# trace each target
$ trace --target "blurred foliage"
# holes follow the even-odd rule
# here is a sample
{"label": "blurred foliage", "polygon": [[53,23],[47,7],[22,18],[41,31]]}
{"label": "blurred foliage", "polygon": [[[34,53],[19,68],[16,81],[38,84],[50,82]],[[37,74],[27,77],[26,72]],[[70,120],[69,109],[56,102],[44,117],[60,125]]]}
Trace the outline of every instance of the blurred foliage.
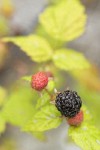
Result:
{"label": "blurred foliage", "polygon": [[4,67],[6,60],[8,57],[8,50],[5,44],[6,43],[2,43],[0,40],[0,70]]}
{"label": "blurred foliage", "polygon": [[39,24],[36,29],[36,34],[37,34],[42,37],[46,38],[51,46],[54,50],[63,46],[65,43],[64,41],[61,41],[57,39],[55,39],[48,34],[40,24]]}
{"label": "blurred foliage", "polygon": [[[41,37],[34,35],[29,35],[31,36],[21,37],[16,37],[10,38],[12,37],[4,38],[3,41],[6,42],[13,42],[17,45],[21,47],[21,51],[22,50],[29,56],[30,56],[33,61],[40,62],[49,61],[47,60],[53,59],[54,63],[59,69],[68,70],[81,69],[88,68],[89,66],[89,62],[84,58],[83,54],[82,54],[78,52],[73,51],[75,50],[64,49],[56,50],[57,51],[53,54],[52,48],[49,45],[46,40]],[[67,62],[66,60],[67,58]]]}
{"label": "blurred foliage", "polygon": [[30,56],[32,60],[38,62],[42,62],[50,60],[52,55],[52,50],[48,42],[49,41],[45,41],[47,40],[43,38],[36,35],[31,35],[27,36],[24,36],[12,38],[11,37],[7,38],[4,38],[4,41],[8,42],[12,42],[19,46],[21,49],[22,50],[29,56]]}
{"label": "blurred foliage", "polygon": [[51,36],[55,39],[57,39],[63,41],[70,41],[78,37],[84,32],[84,28],[86,21],[86,16],[84,12],[85,11],[84,7],[82,6],[78,0],[66,0],[61,1],[56,5],[48,7],[40,16],[39,19],[40,23],[43,26],[45,31]]}
{"label": "blurred foliage", "polygon": [[0,14],[1,14],[6,17],[8,18],[12,16],[14,12],[14,7],[11,0],[0,0]]}
{"label": "blurred foliage", "polygon": [[7,20],[5,17],[0,15],[0,37],[6,35],[10,34],[9,33],[8,21]]}
{"label": "blurred foliage", "polygon": [[31,91],[28,87],[22,86],[20,88],[16,88],[14,92],[14,89],[12,94],[8,96],[8,99],[5,105],[4,106],[2,111],[3,115],[7,122],[9,122],[14,125],[21,126],[23,126],[26,122],[27,124],[28,119],[30,119],[33,115],[35,110],[33,109],[32,100],[34,100],[33,97],[35,98],[34,95],[35,93]]}
{"label": "blurred foliage", "polygon": [[95,120],[95,122],[98,126],[99,128],[100,124],[100,119],[99,121],[98,117],[100,114],[99,109],[100,111],[100,106],[99,108],[100,104],[100,76],[99,71],[96,67],[91,65],[91,67],[90,68],[80,72],[81,71],[76,70],[78,71],[72,71],[71,74],[75,79],[76,80],[77,78],[78,83],[76,87],[75,87],[76,89],[79,93],[85,103],[88,107],[88,108],[91,112]]}
{"label": "blurred foliage", "polygon": [[12,140],[14,139],[6,138],[2,140],[2,144],[0,144],[0,150],[17,150],[15,142]]}
{"label": "blurred foliage", "polygon": [[88,106],[88,108],[93,116],[94,120],[95,120],[95,124],[100,128],[100,119],[99,121],[98,117],[100,114],[100,93],[95,91],[90,90],[84,86],[80,85],[78,85],[74,88],[76,88],[82,98],[83,102]]}
{"label": "blurred foliage", "polygon": [[98,91],[100,91],[100,74],[98,68],[95,68],[97,67],[90,65],[92,66],[88,69],[82,70],[81,73],[78,69],[76,72],[76,70],[71,72],[74,78],[76,79],[82,84],[91,90]]}
{"label": "blurred foliage", "polygon": [[84,112],[84,120],[79,127],[73,127],[73,126],[69,128],[69,136],[73,137],[72,138],[78,146],[79,146],[84,150],[99,150],[100,148],[100,133],[99,129],[98,129],[94,126],[94,122],[92,122],[90,113],[89,112],[86,107],[82,106],[84,107],[82,108]]}
{"label": "blurred foliage", "polygon": [[44,131],[54,128],[57,128],[62,122],[62,118],[60,117],[61,115],[59,111],[57,110],[55,106],[51,104],[52,105],[48,104],[50,105],[47,105],[41,108],[33,117],[29,122],[29,123],[25,125],[25,128],[24,126],[23,131],[32,131],[30,132],[36,131],[41,131],[39,132]]}
{"label": "blurred foliage", "polygon": [[58,49],[60,50],[56,50],[55,54],[54,52],[53,60],[55,65],[60,69],[62,69],[66,71],[69,70],[80,69],[89,68],[90,64],[89,66],[89,63],[81,53],[77,52],[73,51],[75,50],[67,49]]}
{"label": "blurred foliage", "polygon": [[[52,103],[55,98],[54,89],[56,87],[61,89],[61,85],[60,82],[64,80],[61,74],[61,70],[68,71],[72,77],[78,80],[80,86],[75,87],[83,98],[83,102],[90,108],[87,109],[84,105],[83,108],[84,116],[84,120],[80,126],[76,127],[69,127],[69,134],[78,146],[85,150],[89,150],[93,149],[100,150],[100,134],[98,129],[94,126],[97,121],[95,116],[99,114],[99,96],[98,92],[96,92],[100,90],[100,81],[98,71],[96,71],[82,53],[76,51],[68,48],[66,48],[66,43],[75,39],[82,35],[84,31],[86,22],[86,18],[85,9],[79,0],[56,0],[52,5],[47,7],[44,12],[40,14],[39,19],[39,25],[37,29],[35,34],[31,34],[26,36],[12,37],[8,37],[2,38],[2,42],[11,42],[18,46],[18,47],[30,57],[33,62],[38,63],[37,70],[49,71],[54,74],[54,78],[50,79],[48,85],[45,90],[40,93],[36,92],[30,88],[29,83],[30,85],[31,75],[20,78],[26,80],[26,84],[19,84],[8,94],[7,100],[2,108],[1,113],[1,133],[4,129],[2,128],[5,127],[5,122],[10,123],[13,125],[19,126],[22,131],[28,132],[33,134],[37,138],[41,140],[45,140],[44,131],[51,129],[56,128],[62,123],[63,119],[60,113]],[[89,113],[88,109],[92,112],[92,110],[95,110],[93,114],[94,120],[91,118],[92,114],[93,113]],[[65,85],[65,80],[63,84]]]}

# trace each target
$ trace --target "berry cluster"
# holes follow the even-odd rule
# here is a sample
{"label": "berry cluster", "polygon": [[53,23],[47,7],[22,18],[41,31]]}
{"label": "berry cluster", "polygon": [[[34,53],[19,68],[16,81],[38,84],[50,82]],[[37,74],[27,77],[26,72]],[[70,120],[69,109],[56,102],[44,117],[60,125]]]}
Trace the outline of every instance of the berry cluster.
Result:
{"label": "berry cluster", "polygon": [[81,122],[82,122],[83,118],[83,114],[79,112],[81,111],[80,110],[82,103],[80,96],[78,96],[77,92],[68,90],[61,93],[58,93],[56,97],[55,104],[55,105],[59,111],[60,111],[62,115],[68,118],[68,121],[70,125],[74,125],[78,124],[77,125]]}
{"label": "berry cluster", "polygon": [[[69,90],[67,90],[65,91],[61,93],[61,92],[57,94],[55,102],[55,106],[57,107],[58,111],[60,111],[63,116],[67,117],[67,120],[70,125],[74,125],[76,126],[80,124],[83,120],[83,112],[81,111],[80,110],[82,103],[80,96],[78,96],[77,92]],[[35,74],[32,77],[31,84],[32,88],[38,91],[42,91],[47,85],[48,83],[48,78],[53,77],[51,73],[49,72],[39,72]]]}
{"label": "berry cluster", "polygon": [[80,108],[82,104],[80,97],[78,96],[76,92],[67,90],[67,91],[62,92],[64,93],[59,93],[56,97],[56,106],[57,108],[61,113],[63,115],[66,117],[70,117],[68,118],[73,117],[80,111]]}

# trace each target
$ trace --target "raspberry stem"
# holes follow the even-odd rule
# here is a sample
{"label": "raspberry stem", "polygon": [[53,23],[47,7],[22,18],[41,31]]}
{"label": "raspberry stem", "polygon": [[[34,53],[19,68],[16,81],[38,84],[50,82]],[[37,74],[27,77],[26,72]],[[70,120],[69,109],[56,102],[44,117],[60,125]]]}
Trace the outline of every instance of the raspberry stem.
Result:
{"label": "raspberry stem", "polygon": [[45,90],[50,97],[50,100],[53,101],[55,101],[53,99],[53,95],[48,91],[49,90],[45,88],[44,90]]}

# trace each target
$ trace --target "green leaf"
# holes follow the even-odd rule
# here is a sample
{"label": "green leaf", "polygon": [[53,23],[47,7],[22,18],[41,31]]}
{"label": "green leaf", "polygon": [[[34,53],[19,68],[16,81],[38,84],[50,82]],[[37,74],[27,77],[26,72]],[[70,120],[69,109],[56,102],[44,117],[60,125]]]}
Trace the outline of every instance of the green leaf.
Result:
{"label": "green leaf", "polygon": [[58,113],[58,111],[54,105],[49,105],[42,107],[41,110],[36,113],[32,119],[28,122],[23,129],[24,131],[28,131],[32,132],[37,131],[41,131],[39,132],[43,131],[58,127],[61,123],[62,122],[62,118],[60,117],[61,115],[59,111]]}
{"label": "green leaf", "polygon": [[83,34],[85,26],[86,20],[86,16],[84,12],[85,10],[84,6],[77,0],[65,0],[67,1],[62,1],[56,5],[48,7],[40,16],[39,20],[42,25],[47,33],[54,38],[58,40],[65,41],[70,41],[78,37]]}
{"label": "green leaf", "polygon": [[65,42],[54,38],[47,33],[44,29],[42,25],[39,25],[36,30],[36,32],[38,35],[43,37],[48,40],[48,41],[50,45],[53,49],[57,49],[63,46]]}
{"label": "green leaf", "polygon": [[37,100],[36,109],[38,109],[42,107],[47,104],[50,104],[50,96],[47,92],[43,92],[45,93],[42,93],[40,98]]}
{"label": "green leaf", "polygon": [[66,70],[80,69],[84,69],[89,67],[90,65],[89,63],[83,55],[83,54],[70,49],[62,49],[58,50],[54,53],[53,58],[54,64],[57,65],[55,66],[59,68],[68,71]]}
{"label": "green leaf", "polygon": [[6,97],[7,94],[5,89],[2,87],[0,87],[0,106],[2,106],[4,104]]}
{"label": "green leaf", "polygon": [[49,44],[46,39],[43,38],[39,36],[35,35],[31,35],[27,36],[13,37],[4,38],[3,41],[8,42],[12,42],[21,48],[21,50],[25,52],[32,60],[38,62],[42,62],[50,60],[52,55],[52,50]]}
{"label": "green leaf", "polygon": [[8,99],[3,108],[3,116],[7,122],[8,122],[14,125],[21,126],[22,126],[27,123],[27,121],[31,118],[32,118],[33,115],[35,111],[33,103],[33,99],[35,98],[34,94],[29,88],[25,87],[20,86],[22,87],[15,89],[15,91],[13,91],[13,92],[8,98]]}
{"label": "green leaf", "polygon": [[69,134],[72,138],[76,144],[82,148],[82,150],[100,150],[100,131],[95,127],[89,124],[84,124],[84,123],[79,127],[70,127],[69,132]]}
{"label": "green leaf", "polygon": [[91,115],[86,106],[84,105],[82,106],[82,110],[84,113],[84,122],[91,122],[93,125],[93,120]]}
{"label": "green leaf", "polygon": [[46,88],[48,91],[53,92],[55,87],[55,83],[54,80],[49,80],[48,84]]}
{"label": "green leaf", "polygon": [[81,96],[88,107],[90,111],[92,114],[95,124],[99,126],[97,127],[100,127],[100,119],[99,121],[98,117],[100,113],[100,92],[94,91],[88,88],[88,85],[87,87],[77,84],[76,88],[80,96]]}
{"label": "green leaf", "polygon": [[91,116],[89,112],[85,106],[84,105],[82,109],[84,113],[84,120],[81,125],[77,127],[71,126],[69,129],[69,136],[71,136],[75,143],[79,146],[84,150],[99,150],[100,148],[100,132],[93,124],[93,119],[92,121]]}

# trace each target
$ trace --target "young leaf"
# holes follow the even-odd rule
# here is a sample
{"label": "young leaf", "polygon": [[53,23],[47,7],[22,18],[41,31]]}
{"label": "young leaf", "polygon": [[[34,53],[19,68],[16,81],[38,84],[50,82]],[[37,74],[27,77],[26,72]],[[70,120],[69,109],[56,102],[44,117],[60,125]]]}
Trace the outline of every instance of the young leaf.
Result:
{"label": "young leaf", "polygon": [[47,104],[50,104],[50,97],[48,93],[44,92],[45,93],[42,93],[41,97],[37,100],[36,109],[38,109],[42,107]]}
{"label": "young leaf", "polygon": [[84,69],[89,67],[90,65],[89,63],[83,55],[83,54],[70,49],[62,49],[58,50],[54,53],[53,58],[54,63],[58,68],[68,71],[66,70],[80,69]]}
{"label": "young leaf", "polygon": [[35,35],[31,35],[27,36],[13,37],[4,38],[3,41],[8,42],[12,42],[21,48],[21,50],[25,52],[32,60],[38,62],[42,62],[50,60],[52,55],[52,50],[49,44],[46,39],[43,38],[39,36]]}
{"label": "young leaf", "polygon": [[21,87],[18,89],[15,90],[17,91],[13,91],[13,93],[8,97],[8,101],[5,104],[3,108],[3,116],[6,121],[14,125],[21,126],[22,126],[27,123],[27,122],[33,115],[35,111],[34,106],[32,103],[32,101],[35,97],[35,96],[31,90],[25,87]]}
{"label": "young leaf", "polygon": [[86,16],[84,12],[85,10],[81,3],[77,0],[65,0],[60,2],[56,5],[48,8],[41,14],[39,19],[46,32],[51,36],[56,39],[64,41],[70,41],[80,36],[84,31],[84,29],[86,21]]}
{"label": "young leaf", "polygon": [[65,42],[54,38],[48,34],[45,30],[42,25],[38,25],[40,26],[37,26],[36,33],[40,36],[44,37],[46,40],[47,38],[47,40],[52,48],[55,49],[57,49],[61,47],[65,44]]}
{"label": "young leaf", "polygon": [[69,134],[72,138],[76,144],[82,148],[82,150],[100,150],[100,131],[95,127],[89,124],[84,124],[84,123],[79,127],[70,127],[69,132]]}
{"label": "young leaf", "polygon": [[49,105],[51,104],[47,105],[41,108],[41,110],[37,112],[34,116],[28,123],[28,124],[25,125],[23,129],[24,131],[28,131],[32,132],[37,131],[41,131],[39,132],[43,131],[58,127],[61,123],[62,122],[62,118],[60,117],[61,115],[59,111],[58,113],[58,111],[54,105]]}
{"label": "young leaf", "polygon": [[83,106],[83,109],[82,107],[84,114],[84,120],[82,124],[81,125],[77,127],[71,126],[69,129],[69,136],[71,136],[75,143],[83,149],[81,150],[99,150],[100,148],[100,131],[93,125],[92,124],[91,116],[85,106]]}

